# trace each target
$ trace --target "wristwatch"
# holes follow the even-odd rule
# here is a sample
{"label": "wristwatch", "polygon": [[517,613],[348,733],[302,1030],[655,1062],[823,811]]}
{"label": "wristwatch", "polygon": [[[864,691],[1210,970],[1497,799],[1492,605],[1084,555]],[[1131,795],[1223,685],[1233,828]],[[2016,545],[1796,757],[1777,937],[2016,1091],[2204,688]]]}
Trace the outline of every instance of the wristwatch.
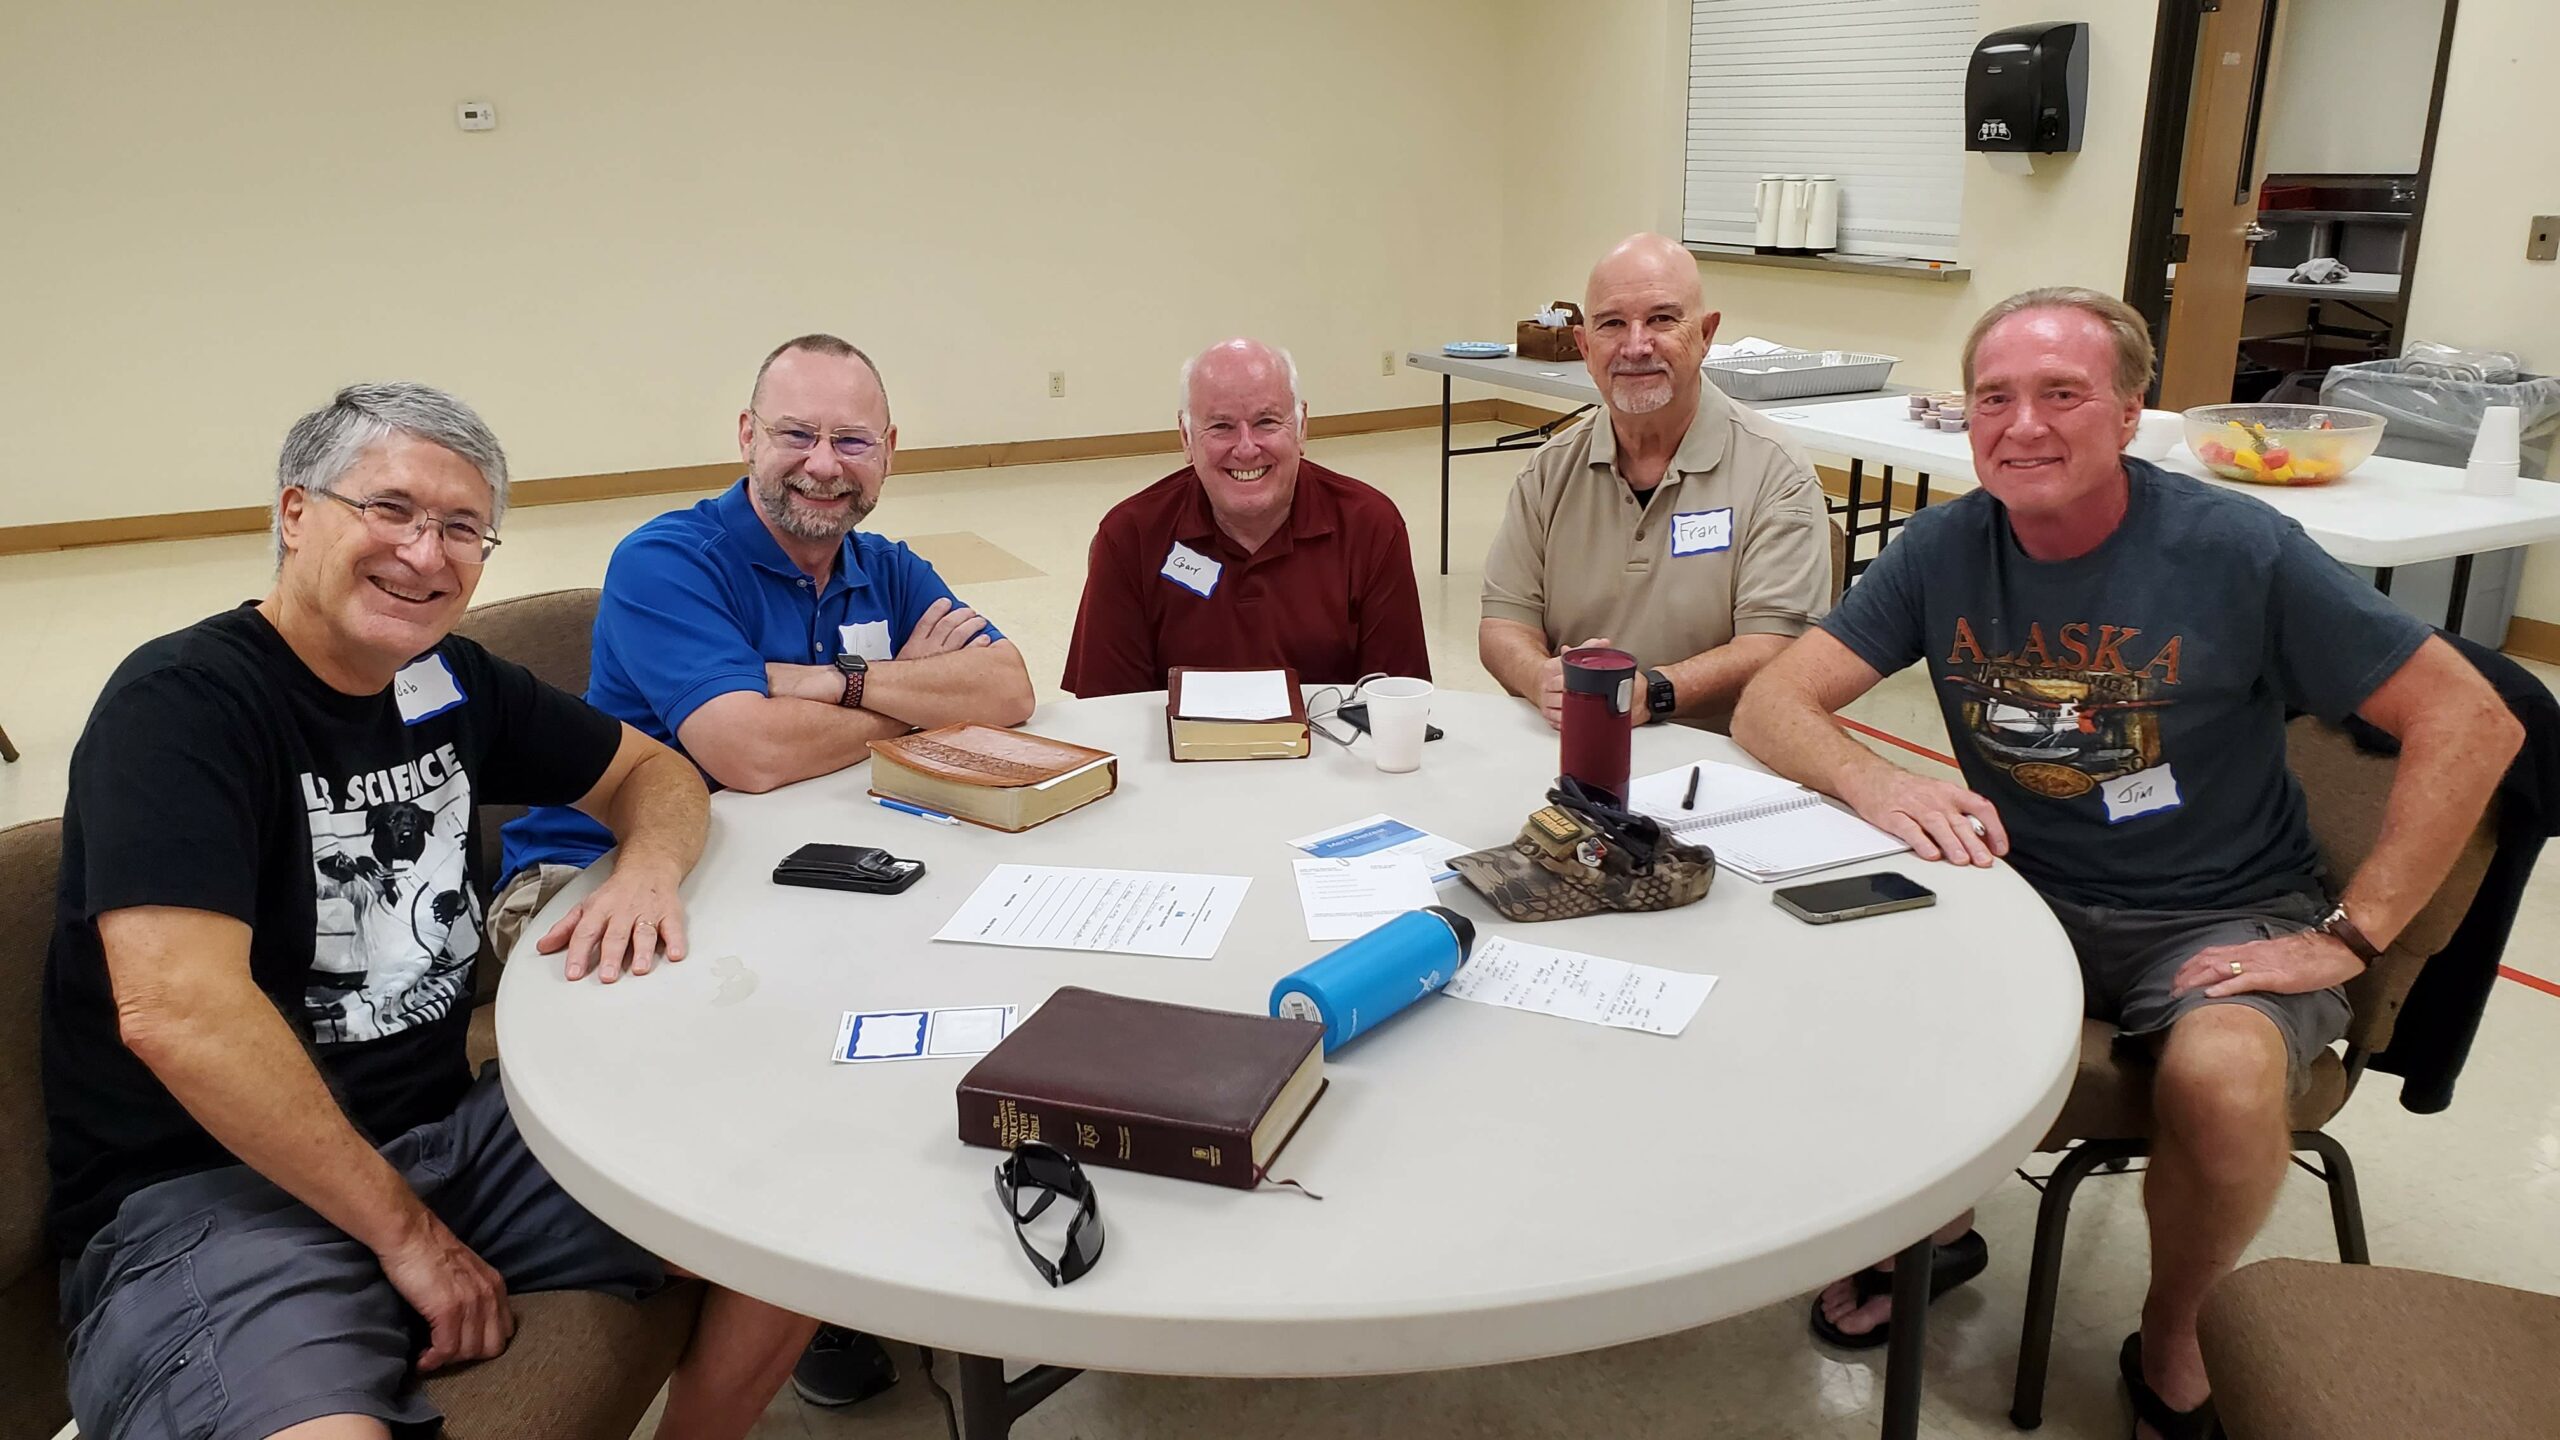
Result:
{"label": "wristwatch", "polygon": [[2340,901],[2324,916],[2319,927],[2320,931],[2337,939],[2347,946],[2360,960],[2369,965],[2379,960],[2383,954],[2353,922],[2344,903]]}
{"label": "wristwatch", "polygon": [[839,654],[833,663],[844,676],[844,688],[838,703],[842,708],[861,709],[869,662],[867,658],[858,653],[848,651]]}
{"label": "wristwatch", "polygon": [[1669,676],[1660,670],[1647,668],[1641,672],[1646,684],[1647,724],[1669,718],[1676,710],[1678,701],[1675,686]]}

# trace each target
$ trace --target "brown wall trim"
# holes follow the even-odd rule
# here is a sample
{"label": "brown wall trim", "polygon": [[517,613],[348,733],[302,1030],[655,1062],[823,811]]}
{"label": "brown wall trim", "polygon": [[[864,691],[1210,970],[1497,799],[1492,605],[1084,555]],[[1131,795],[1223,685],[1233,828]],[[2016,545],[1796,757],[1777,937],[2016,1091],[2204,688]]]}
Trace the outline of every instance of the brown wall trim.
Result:
{"label": "brown wall trim", "polygon": [[2507,653],[2547,664],[2560,665],[2560,624],[2521,616],[2512,617],[2502,647]]}
{"label": "brown wall trim", "polygon": [[[269,512],[264,506],[235,508],[0,527],[0,556],[118,544],[141,543],[260,532],[269,527]],[[1159,431],[915,449],[898,456],[897,473],[910,475],[982,468],[1175,453],[1181,448],[1178,431]],[[735,462],[611,473],[521,480],[512,485],[511,504],[529,506],[719,489],[739,475]],[[1327,438],[1438,426],[1440,407],[1430,405],[1313,417],[1308,424],[1311,438]],[[1454,404],[1451,417],[1454,423],[1503,422],[1539,424],[1551,413],[1488,398]]]}

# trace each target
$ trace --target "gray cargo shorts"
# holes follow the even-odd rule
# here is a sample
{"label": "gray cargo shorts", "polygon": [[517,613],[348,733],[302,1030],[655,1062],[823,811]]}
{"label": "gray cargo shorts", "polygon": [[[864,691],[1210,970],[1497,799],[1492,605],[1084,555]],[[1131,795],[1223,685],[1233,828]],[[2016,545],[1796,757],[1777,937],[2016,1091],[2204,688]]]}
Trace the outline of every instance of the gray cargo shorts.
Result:
{"label": "gray cargo shorts", "polygon": [[2315,929],[2331,905],[2316,895],[2293,894],[2238,909],[2181,911],[2138,910],[2079,905],[2044,897],[2071,939],[2084,977],[2085,1013],[2120,1027],[2122,1043],[2147,1044],[2193,1009],[2212,1004],[2242,1004],[2266,1014],[2283,1037],[2292,1087],[2299,1092],[2317,1056],[2345,1035],[2351,1012],[2343,989],[2337,987],[2301,994],[2247,993],[2211,999],[2199,989],[2174,997],[2170,989],[2183,964],[2199,951]]}
{"label": "gray cargo shorts", "polygon": [[[83,1440],[250,1440],[322,1415],[361,1414],[379,1418],[401,1437],[434,1435],[442,1416],[422,1395],[411,1366],[427,1340],[424,1322],[389,1285],[374,1254],[245,1165],[166,1180],[134,1194],[64,1273],[62,1315],[69,1332],[69,1393]],[[380,1150],[449,1228],[503,1277],[509,1293],[592,1289],[637,1300],[667,1283],[662,1263],[603,1224],[558,1188],[525,1147],[509,1116],[494,1064],[486,1068],[453,1115],[398,1136]]]}

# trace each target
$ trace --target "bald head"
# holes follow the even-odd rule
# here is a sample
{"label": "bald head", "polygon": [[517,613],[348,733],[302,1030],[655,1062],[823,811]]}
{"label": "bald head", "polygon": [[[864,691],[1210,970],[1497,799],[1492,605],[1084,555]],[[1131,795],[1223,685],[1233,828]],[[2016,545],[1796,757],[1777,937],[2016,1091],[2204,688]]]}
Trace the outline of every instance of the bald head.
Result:
{"label": "bald head", "polygon": [[1599,309],[1604,296],[1637,285],[1661,288],[1685,303],[1691,314],[1703,310],[1703,295],[1696,261],[1679,243],[1657,233],[1643,232],[1624,238],[1595,265],[1587,281],[1584,306],[1586,313]]}
{"label": "bald head", "polygon": [[1287,351],[1248,337],[1236,337],[1213,345],[1185,363],[1181,372],[1181,417],[1185,425],[1200,408],[1202,388],[1225,394],[1240,386],[1259,392],[1276,385],[1293,413],[1302,405],[1297,367]]}
{"label": "bald head", "polygon": [[1696,414],[1701,378],[1699,370],[1720,317],[1705,309],[1696,261],[1678,243],[1658,234],[1642,233],[1620,242],[1593,268],[1585,291],[1585,320],[1577,335],[1585,361],[1613,416],[1623,422],[1648,415],[1675,440]]}

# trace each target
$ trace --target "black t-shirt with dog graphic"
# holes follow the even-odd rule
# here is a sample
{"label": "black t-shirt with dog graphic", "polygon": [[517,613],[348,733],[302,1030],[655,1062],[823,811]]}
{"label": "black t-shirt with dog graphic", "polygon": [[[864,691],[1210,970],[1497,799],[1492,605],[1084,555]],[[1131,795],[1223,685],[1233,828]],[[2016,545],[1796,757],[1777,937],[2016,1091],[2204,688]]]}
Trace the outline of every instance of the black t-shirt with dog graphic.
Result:
{"label": "black t-shirt with dog graphic", "polygon": [[323,683],[254,606],[243,606],[141,646],[109,679],[72,757],[56,924],[44,982],[42,1043],[53,1191],[49,1235],[58,1253],[74,1254],[131,1193],[163,1179],[236,1162],[123,1044],[96,921],[106,912],[149,905],[230,915],[249,926],[251,977],[305,1042],[351,1120],[376,1143],[451,1112],[470,1082],[464,1047],[483,915],[470,872],[478,860],[477,805],[571,803],[600,780],[620,744],[618,723],[467,640],[451,636],[404,668],[387,691],[350,697]]}

